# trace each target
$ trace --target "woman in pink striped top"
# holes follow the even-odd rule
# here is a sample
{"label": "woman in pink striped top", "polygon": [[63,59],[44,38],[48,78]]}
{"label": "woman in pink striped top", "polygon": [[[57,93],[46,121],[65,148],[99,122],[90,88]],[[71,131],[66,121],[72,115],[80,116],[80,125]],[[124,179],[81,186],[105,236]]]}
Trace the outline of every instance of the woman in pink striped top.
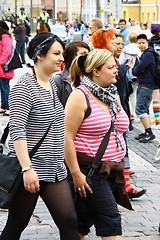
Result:
{"label": "woman in pink striped top", "polygon": [[[121,179],[121,187],[123,184],[123,198],[125,195],[125,183],[123,173],[124,164],[123,159],[125,155],[125,143],[123,138],[123,134],[128,128],[129,121],[127,116],[120,104],[117,89],[114,84],[116,81],[116,72],[117,74],[116,64],[112,53],[107,50],[101,49],[95,49],[87,55],[76,57],[73,61],[70,72],[73,85],[76,89],[70,95],[65,108],[66,115],[65,120],[65,159],[73,179],[75,193],[77,190],[87,206],[87,211],[82,212],[80,207],[76,208],[79,222],[79,232],[82,239],[88,234],[92,225],[95,226],[97,236],[101,236],[102,240],[122,240],[121,217],[117,207],[114,190],[119,188],[115,185],[118,175]],[[92,161],[95,156],[101,142],[106,133],[110,129],[111,121],[114,127],[111,133],[109,143],[101,160],[100,166],[96,169],[91,178],[91,186],[87,183],[86,178]],[[131,210],[132,208],[127,197],[126,203],[121,203]],[[89,199],[87,193],[89,191],[91,196]]]}

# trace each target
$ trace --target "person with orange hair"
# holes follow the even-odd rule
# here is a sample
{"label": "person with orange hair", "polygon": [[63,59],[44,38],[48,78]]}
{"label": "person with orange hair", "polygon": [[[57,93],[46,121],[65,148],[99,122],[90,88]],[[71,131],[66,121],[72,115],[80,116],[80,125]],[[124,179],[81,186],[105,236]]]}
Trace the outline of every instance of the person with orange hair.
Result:
{"label": "person with orange hair", "polygon": [[[116,85],[120,99],[123,108],[128,116],[130,115],[128,110],[129,107],[126,100],[126,96],[124,85],[123,83],[125,82],[119,68],[119,62],[117,58],[116,59],[117,45],[117,41],[116,34],[114,29],[109,28],[107,29],[101,29],[95,32],[92,37],[92,43],[95,48],[103,49],[107,49],[108,50],[114,54],[117,65],[118,71],[118,73],[116,77],[117,81]],[[126,183],[125,188],[126,186],[126,191],[128,194],[129,198],[138,198],[142,196],[146,191],[147,190],[143,189],[139,191],[135,189],[131,186],[130,182],[129,169],[130,171],[129,163],[128,150],[127,145],[128,139],[127,133],[124,133],[124,137],[126,144],[126,151],[127,149],[126,155],[124,158],[125,163],[124,170],[124,175]],[[134,129],[133,128],[130,120],[130,130]],[[123,37],[122,35],[121,39],[123,43]]]}
{"label": "person with orange hair", "polygon": [[116,49],[115,34],[115,30],[110,28],[108,29],[100,29],[95,32],[92,37],[92,44],[94,47],[95,48],[102,49],[106,49],[112,52],[113,54]]}

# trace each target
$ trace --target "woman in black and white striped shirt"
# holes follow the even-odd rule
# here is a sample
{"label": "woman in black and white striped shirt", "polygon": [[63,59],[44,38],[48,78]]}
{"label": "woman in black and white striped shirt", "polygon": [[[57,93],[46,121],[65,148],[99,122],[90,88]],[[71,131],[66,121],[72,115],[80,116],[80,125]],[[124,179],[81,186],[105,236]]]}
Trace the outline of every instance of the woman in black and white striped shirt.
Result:
{"label": "woman in black and white striped shirt", "polygon": [[[80,239],[78,234],[77,225],[77,219],[71,194],[67,178],[67,172],[64,163],[64,115],[63,108],[56,94],[56,87],[51,77],[52,73],[60,70],[60,66],[63,60],[62,54],[64,49],[62,41],[54,34],[45,32],[37,35],[32,39],[29,45],[28,52],[29,57],[34,61],[33,74],[27,73],[22,76],[17,84],[12,88],[9,101],[10,105],[10,131],[11,139],[9,143],[11,156],[16,154],[22,167],[23,177],[23,183],[19,188],[9,212],[7,223],[0,237],[0,240],[15,240],[20,239],[20,235],[27,225],[33,212],[39,196],[43,199],[51,215],[60,231],[60,239],[63,240],[69,239],[76,240]],[[40,147],[31,159],[28,153],[44,134],[49,126],[51,126],[47,135]]]}

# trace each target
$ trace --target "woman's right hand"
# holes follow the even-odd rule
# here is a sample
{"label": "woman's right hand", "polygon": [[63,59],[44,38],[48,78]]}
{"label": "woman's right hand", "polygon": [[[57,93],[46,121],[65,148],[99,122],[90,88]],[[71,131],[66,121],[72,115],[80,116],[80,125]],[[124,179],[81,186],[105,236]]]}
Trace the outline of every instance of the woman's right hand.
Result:
{"label": "woman's right hand", "polygon": [[26,190],[32,193],[35,193],[39,191],[40,189],[39,181],[38,176],[34,169],[32,167],[31,169],[25,172],[23,172],[23,176],[24,186]]}
{"label": "woman's right hand", "polygon": [[81,172],[80,172],[75,175],[71,177],[73,177],[74,187],[75,192],[77,192],[78,191],[80,195],[81,196],[86,197],[87,195],[86,191],[87,189],[90,193],[94,193],[93,192],[86,180],[86,176]]}

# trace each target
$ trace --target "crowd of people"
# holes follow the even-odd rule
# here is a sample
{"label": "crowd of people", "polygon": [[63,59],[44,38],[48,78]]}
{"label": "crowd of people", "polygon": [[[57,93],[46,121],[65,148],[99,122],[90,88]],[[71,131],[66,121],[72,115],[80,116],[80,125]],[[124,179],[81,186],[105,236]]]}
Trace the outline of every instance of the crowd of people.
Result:
{"label": "crowd of people", "polygon": [[[17,156],[23,171],[23,180],[17,192],[10,208],[6,225],[0,236],[0,240],[20,239],[21,234],[27,226],[36,205],[39,195],[43,199],[49,211],[59,230],[61,240],[72,239],[84,239],[94,224],[97,236],[104,240],[122,240],[121,216],[117,204],[121,205],[126,208],[132,210],[130,199],[140,197],[146,193],[147,189],[137,190],[130,184],[130,160],[128,150],[128,137],[133,128],[134,114],[139,118],[144,128],[144,132],[136,137],[136,140],[142,143],[146,143],[155,139],[152,129],[160,129],[160,82],[155,82],[156,62],[155,54],[159,51],[160,37],[160,23],[152,23],[149,29],[142,29],[138,23],[132,20],[129,28],[125,19],[120,19],[115,26],[104,27],[104,23],[98,18],[91,19],[87,26],[87,31],[83,20],[79,27],[82,41],[70,41],[65,45],[60,38],[50,32],[37,33],[29,43],[24,22],[27,17],[23,8],[21,14],[17,20],[17,24],[13,32],[16,42],[16,48],[21,57],[22,63],[26,64],[24,52],[25,43],[28,42],[27,54],[34,63],[30,70],[23,74],[10,92],[9,81],[14,75],[14,70],[4,73],[3,65],[9,56],[13,40],[5,21],[0,20],[0,72],[1,106],[0,113],[6,114],[9,110],[9,126],[10,130],[9,153],[13,156]],[[87,206],[87,212],[80,208],[75,208],[69,184],[68,174],[72,178],[74,189],[84,199],[83,204]],[[107,132],[110,132],[108,146],[104,149],[99,166],[92,170],[92,164]],[[34,156],[30,158],[29,153],[34,146],[45,133],[48,128],[47,135]],[[152,100],[155,123],[151,125],[149,108]],[[48,25],[48,16],[44,8],[40,18]],[[78,25],[70,24],[66,26],[68,33],[72,27],[77,31]],[[86,181],[91,169],[91,182]],[[84,36],[87,32],[88,43],[85,42]],[[21,38],[17,35],[21,31]]]}

